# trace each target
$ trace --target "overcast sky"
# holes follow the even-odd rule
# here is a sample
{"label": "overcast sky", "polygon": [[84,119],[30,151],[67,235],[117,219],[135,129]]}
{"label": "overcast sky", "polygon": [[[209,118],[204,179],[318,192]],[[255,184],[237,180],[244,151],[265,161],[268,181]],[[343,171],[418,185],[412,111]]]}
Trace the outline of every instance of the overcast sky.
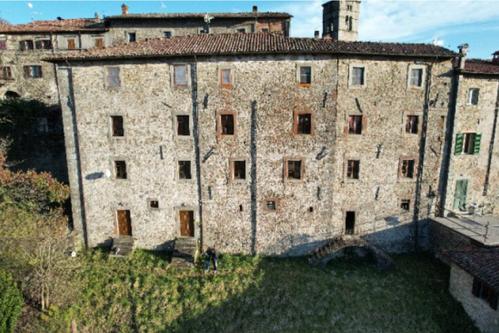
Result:
{"label": "overcast sky", "polygon": [[[434,43],[455,50],[459,44],[466,42],[470,44],[470,57],[488,58],[495,50],[499,50],[499,0],[363,0],[361,6],[360,40],[400,42],[415,42]],[[293,15],[291,26],[291,35],[297,37],[312,37],[314,30],[322,30],[322,4],[326,0],[317,0],[299,1],[287,0],[285,1],[126,1],[130,8],[130,13],[159,12],[191,12],[250,11],[253,4],[258,5],[260,11],[285,11]],[[32,20],[55,19],[58,15],[65,18],[82,17],[93,17],[97,11],[101,16],[119,14],[122,1],[0,1],[0,16],[12,23],[24,23]]]}

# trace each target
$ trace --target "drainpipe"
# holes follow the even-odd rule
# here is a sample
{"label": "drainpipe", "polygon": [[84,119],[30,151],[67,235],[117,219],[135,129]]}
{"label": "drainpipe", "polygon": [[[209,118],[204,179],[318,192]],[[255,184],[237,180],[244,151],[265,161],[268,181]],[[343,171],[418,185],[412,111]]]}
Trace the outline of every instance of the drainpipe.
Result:
{"label": "drainpipe", "polygon": [[425,83],[423,114],[421,134],[419,148],[419,153],[417,173],[416,184],[414,211],[413,216],[414,232],[414,243],[415,251],[419,252],[419,229],[420,207],[421,196],[425,157],[428,123],[429,103],[431,88],[432,71],[433,63],[427,64],[427,73]]}
{"label": "drainpipe", "polygon": [[449,101],[449,109],[446,126],[446,133],[444,143],[442,163],[441,163],[439,191],[440,201],[438,216],[442,217],[445,216],[445,211],[447,196],[447,192],[450,164],[452,153],[452,148],[454,133],[455,118],[457,111],[457,101],[459,93],[459,86],[461,75],[461,70],[464,69],[468,47],[468,44],[459,45],[458,63],[453,72],[452,83]]}
{"label": "drainpipe", "polygon": [[494,113],[494,118],[491,137],[489,146],[488,157],[487,167],[485,179],[483,192],[483,196],[486,196],[488,193],[490,173],[493,155],[494,145],[496,135],[496,131],[499,109],[499,84],[498,84],[496,96],[496,101]]}
{"label": "drainpipe", "polygon": [[197,73],[197,58],[198,57],[194,56],[194,61],[191,65],[190,71],[191,77],[191,91],[192,107],[193,129],[193,133],[195,156],[196,173],[197,187],[198,203],[199,219],[199,236],[200,250],[203,251],[203,207],[202,194],[201,171],[200,145],[199,134],[199,121],[198,104],[197,100],[198,96]]}

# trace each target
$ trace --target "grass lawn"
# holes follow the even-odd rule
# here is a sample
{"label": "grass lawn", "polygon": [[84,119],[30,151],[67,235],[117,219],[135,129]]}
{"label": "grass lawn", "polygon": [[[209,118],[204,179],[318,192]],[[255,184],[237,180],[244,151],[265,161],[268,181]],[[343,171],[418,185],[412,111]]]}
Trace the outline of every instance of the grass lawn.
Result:
{"label": "grass lawn", "polygon": [[53,310],[53,314],[38,322],[37,330],[62,332],[69,331],[69,322],[76,321],[79,332],[350,332],[426,332],[478,332],[459,304],[448,293],[448,273],[445,267],[430,257],[403,255],[395,258],[396,268],[389,272],[379,272],[372,264],[364,262],[338,261],[331,263],[324,269],[310,267],[303,258],[295,259],[225,256],[220,259],[220,272],[216,275],[204,275],[199,270],[181,271],[168,268],[167,261],[151,253],[136,251],[130,259],[110,258],[98,251],[80,257],[82,264],[75,277],[75,287],[82,290],[70,307]]}

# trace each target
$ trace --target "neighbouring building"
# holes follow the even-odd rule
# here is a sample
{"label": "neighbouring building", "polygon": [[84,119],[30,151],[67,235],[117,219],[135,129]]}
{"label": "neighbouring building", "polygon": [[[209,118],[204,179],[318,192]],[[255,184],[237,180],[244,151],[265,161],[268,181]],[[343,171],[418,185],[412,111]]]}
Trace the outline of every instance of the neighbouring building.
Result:
{"label": "neighbouring building", "polygon": [[95,246],[120,235],[132,235],[138,247],[159,248],[178,237],[194,237],[225,252],[301,255],[326,240],[342,234],[370,235],[371,240],[394,250],[406,250],[418,236],[414,221],[423,221],[434,212],[433,198],[438,185],[445,118],[449,111],[454,52],[434,45],[336,41],[332,39],[290,38],[278,34],[257,33],[189,36],[139,42],[101,50],[97,49],[54,57],[63,111],[74,220],[90,246]]}

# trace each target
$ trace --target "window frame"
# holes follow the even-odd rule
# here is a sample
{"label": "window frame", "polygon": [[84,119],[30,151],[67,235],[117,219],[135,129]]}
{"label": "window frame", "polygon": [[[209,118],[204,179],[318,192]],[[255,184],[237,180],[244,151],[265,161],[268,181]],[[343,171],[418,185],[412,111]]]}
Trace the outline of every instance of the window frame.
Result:
{"label": "window frame", "polygon": [[[425,85],[426,75],[426,67],[423,65],[410,65],[408,66],[407,79],[407,87],[413,89],[424,89]],[[412,71],[415,70],[421,70],[421,85],[413,85],[411,81],[412,75]]]}
{"label": "window frame", "polygon": [[[19,50],[22,51],[31,51],[35,50],[35,43],[33,39],[24,39],[19,41]],[[25,46],[22,45],[28,45],[31,47],[26,48]]]}
{"label": "window frame", "polygon": [[[476,87],[472,87],[468,89],[467,97],[467,101],[466,105],[469,106],[473,107],[477,107],[480,101],[480,89]],[[476,103],[473,103],[473,100],[474,101],[472,92],[477,92],[476,95]]]}
{"label": "window frame", "polygon": [[[163,38],[168,39],[172,38],[174,35],[174,31],[172,30],[164,30],[163,33]],[[169,37],[166,36],[167,33],[169,33]]]}
{"label": "window frame", "polygon": [[[171,68],[172,78],[172,86],[177,89],[183,89],[188,88],[190,83],[189,74],[189,67],[187,63],[173,63]],[[181,84],[176,82],[176,68],[181,66],[185,68],[185,83]]]}
{"label": "window frame", "polygon": [[[297,67],[297,76],[298,86],[304,88],[308,88],[312,85],[313,79],[313,68],[312,64],[299,64]],[[302,74],[301,72],[303,68],[308,68],[310,69],[309,78],[310,82],[302,82]]]}
{"label": "window frame", "polygon": [[[77,42],[76,37],[67,37],[65,38],[66,44],[66,49],[69,50],[74,50],[78,49],[77,44]],[[74,45],[74,47],[70,48],[70,42],[71,40]]]}
{"label": "window frame", "polygon": [[[362,114],[349,114],[347,117],[347,133],[348,135],[359,136],[365,133],[365,122],[366,117]],[[352,117],[360,117],[360,133],[351,132],[350,119]]]}
{"label": "window frame", "polygon": [[[285,181],[296,182],[303,182],[305,178],[305,163],[304,158],[300,157],[288,157],[284,158],[284,177]],[[289,162],[300,162],[300,178],[290,178],[289,175]]]}
{"label": "window frame", "polygon": [[[95,36],[94,35],[93,40],[94,47],[100,49],[105,48],[105,40],[104,36]],[[100,40],[102,45],[99,45],[98,41]]]}
{"label": "window frame", "polygon": [[[262,204],[265,212],[272,213],[276,213],[280,210],[281,202],[280,204],[280,199],[275,197],[267,197],[262,200]],[[271,209],[267,206],[269,202],[273,202],[275,207],[275,209]]]}
{"label": "window frame", "polygon": [[[360,164],[361,160],[359,158],[353,159],[355,158],[350,158],[346,160],[345,165],[345,180],[351,182],[355,182],[360,181],[360,175],[361,177],[360,171],[361,173]],[[357,178],[353,177],[355,174],[355,169],[352,170],[352,177],[349,177],[350,162],[358,162],[356,163],[357,167]]]}
{"label": "window frame", "polygon": [[[126,31],[126,39],[127,43],[132,43],[137,42],[137,32],[135,31]],[[134,36],[133,41],[132,41],[130,37],[133,35]]]}
{"label": "window frame", "polygon": [[[109,90],[117,90],[121,88],[123,84],[121,77],[121,67],[119,66],[104,66],[104,71],[105,81],[104,79],[105,88]],[[118,78],[117,85],[112,85],[110,84],[111,70],[115,70],[116,68],[118,73],[117,78]]]}
{"label": "window frame", "polygon": [[[43,78],[43,69],[42,65],[38,65],[34,64],[36,65],[23,65],[24,78],[27,79],[39,79]],[[35,67],[40,69],[39,73],[41,74],[38,76],[33,76],[32,73],[31,69]],[[29,72],[28,73],[27,68],[29,68]]]}
{"label": "window frame", "polygon": [[[293,134],[297,136],[309,136],[314,135],[314,126],[315,120],[314,113],[310,111],[295,111],[293,114]],[[300,116],[304,116],[302,115],[310,115],[310,132],[308,133],[303,133],[299,132],[299,122]]]}
{"label": "window frame", "polygon": [[[53,49],[53,45],[52,41],[50,37],[45,37],[43,38],[39,38],[35,39],[34,44],[34,48],[37,50],[51,50]],[[39,44],[42,47],[38,47]]]}
{"label": "window frame", "polygon": [[[13,72],[12,70],[12,66],[8,65],[1,65],[0,68],[0,79],[3,80],[14,80]],[[6,75],[4,74],[8,73],[8,75]]]}
{"label": "window frame", "polygon": [[[408,135],[419,135],[420,129],[421,124],[420,119],[421,118],[419,114],[405,114],[404,131],[405,134]],[[412,117],[416,117],[417,122],[416,125],[416,132],[408,131],[408,127],[410,123],[409,120]]]}
{"label": "window frame", "polygon": [[[410,212],[411,208],[411,200],[406,198],[402,198],[400,201],[400,205],[399,206],[402,211],[406,212]],[[407,209],[403,208],[404,204],[407,204]]]}
{"label": "window frame", "polygon": [[[191,159],[187,158],[183,159],[177,159],[176,168],[176,179],[179,181],[188,182],[192,182],[194,178],[193,169],[192,171],[193,164]],[[180,175],[180,169],[181,171],[180,163],[183,162],[189,162],[189,170],[190,178],[181,178]]]}
{"label": "window frame", "polygon": [[[236,137],[237,133],[237,115],[235,112],[231,111],[221,111],[217,113],[216,126],[217,134],[217,138],[222,139],[220,138],[229,137]],[[224,134],[222,130],[222,116],[232,116],[233,118],[233,134]]]}
{"label": "window frame", "polygon": [[[128,180],[130,178],[129,175],[129,170],[126,159],[122,158],[115,158],[113,161],[113,172],[114,178],[115,180],[124,181]],[[124,168],[125,174],[124,172],[124,177],[119,177],[118,168],[118,163],[119,163],[122,162],[124,163]]]}
{"label": "window frame", "polygon": [[[418,159],[412,156],[404,156],[406,157],[401,157],[399,161],[399,165],[398,178],[401,180],[410,181],[414,181],[417,179],[418,165]],[[407,162],[413,161],[412,176],[413,177],[409,177],[403,174],[403,170],[404,162],[408,161]]]}
{"label": "window frame", "polygon": [[[174,129],[175,137],[181,139],[189,139],[191,136],[192,138],[192,132],[191,117],[189,114],[185,113],[178,113],[174,115]],[[188,124],[189,134],[187,135],[180,135],[178,129],[179,131],[179,123],[178,118],[181,117],[187,117],[188,119]]]}
{"label": "window frame", "polygon": [[[248,162],[246,159],[242,158],[232,158],[229,160],[230,174],[230,178],[231,182],[238,183],[236,182],[242,183],[246,183],[248,179]],[[245,166],[244,167],[244,178],[236,178],[235,175],[235,168],[236,162],[244,162]]]}
{"label": "window frame", "polygon": [[[160,210],[159,200],[156,198],[148,198],[147,201],[147,205],[148,209],[152,211],[156,211]],[[152,204],[154,202],[158,203],[157,204],[157,207],[153,207]]]}
{"label": "window frame", "polygon": [[[367,65],[363,64],[353,63],[349,65],[349,76],[348,78],[349,88],[356,89],[361,89],[366,87],[367,85]],[[362,68],[363,70],[363,83],[361,84],[354,84],[353,81],[353,73],[355,68]]]}
{"label": "window frame", "polygon": [[[120,114],[112,114],[109,116],[110,120],[110,129],[111,137],[114,139],[123,139],[125,136],[126,131],[125,126],[124,116]],[[123,135],[115,135],[114,128],[114,119],[120,117],[121,117],[122,122],[121,127],[122,127]]]}
{"label": "window frame", "polygon": [[[219,70],[219,79],[220,87],[226,89],[232,89],[234,85],[234,80],[232,68],[228,67],[221,67]],[[223,78],[223,72],[225,71],[229,71],[229,75],[230,81],[229,83],[224,83]]]}

